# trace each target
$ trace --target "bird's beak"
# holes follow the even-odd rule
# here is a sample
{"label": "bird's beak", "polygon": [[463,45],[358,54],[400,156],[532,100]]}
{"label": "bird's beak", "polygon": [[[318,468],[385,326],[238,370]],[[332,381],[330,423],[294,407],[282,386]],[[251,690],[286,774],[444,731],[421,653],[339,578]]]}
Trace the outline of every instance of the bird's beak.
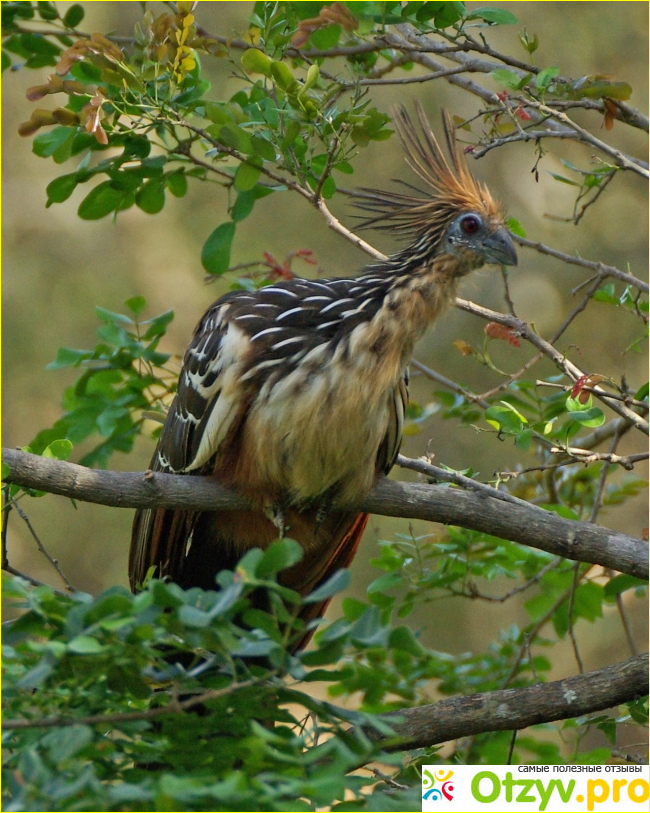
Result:
{"label": "bird's beak", "polygon": [[516,266],[518,262],[515,246],[509,233],[504,227],[500,228],[485,238],[482,242],[483,253],[485,261],[490,264]]}

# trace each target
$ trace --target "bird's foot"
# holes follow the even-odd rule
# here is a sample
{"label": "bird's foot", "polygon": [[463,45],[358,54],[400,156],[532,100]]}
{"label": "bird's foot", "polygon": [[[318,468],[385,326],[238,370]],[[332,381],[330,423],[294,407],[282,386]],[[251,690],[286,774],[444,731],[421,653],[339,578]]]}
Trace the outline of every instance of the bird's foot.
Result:
{"label": "bird's foot", "polygon": [[277,529],[279,534],[279,538],[284,538],[286,530],[285,517],[284,511],[279,506],[273,505],[269,505],[263,510],[266,517]]}

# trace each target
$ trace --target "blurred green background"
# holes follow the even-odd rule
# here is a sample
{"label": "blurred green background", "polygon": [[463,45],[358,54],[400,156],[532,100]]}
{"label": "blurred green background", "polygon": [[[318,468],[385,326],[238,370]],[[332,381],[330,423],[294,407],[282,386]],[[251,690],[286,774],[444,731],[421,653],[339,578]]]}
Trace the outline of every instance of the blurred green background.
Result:
{"label": "blurred green background", "polygon": [[[87,348],[95,345],[95,304],[119,312],[128,296],[145,295],[150,316],[172,307],[177,315],[161,349],[181,354],[202,311],[228,287],[228,280],[205,286],[199,250],[209,233],[226,218],[226,193],[211,184],[195,184],[183,201],[168,197],[164,212],[152,217],[133,207],[116,221],[81,222],[75,209],[89,188],[81,185],[69,201],[45,209],[45,186],[63,170],[31,153],[31,140],[18,137],[17,124],[29,118],[33,106],[25,98],[26,87],[43,82],[49,70],[6,72],[3,78],[3,360],[4,364],[3,445],[21,446],[59,417],[62,389],[76,378],[74,371],[45,372],[59,346]],[[552,180],[548,172],[565,172],[560,157],[586,168],[594,152],[583,146],[558,140],[547,143],[538,183],[531,172],[535,159],[533,145],[519,144],[491,152],[471,166],[526,229],[530,238],[643,275],[647,266],[647,196],[640,176],[622,172],[578,227],[546,217],[571,215],[575,189]],[[521,22],[486,32],[492,46],[523,60],[527,56],[518,41],[519,29],[540,36],[537,65],[558,65],[564,75],[610,74],[633,85],[632,105],[647,110],[647,4],[639,2],[523,3],[506,4]],[[95,593],[113,583],[127,583],[126,564],[132,512],[49,497],[24,503],[35,528],[76,587]],[[297,249],[312,249],[324,276],[351,275],[363,266],[367,258],[336,234],[298,197],[284,192],[259,203],[252,216],[238,227],[232,263],[258,260],[265,250],[280,258]],[[638,322],[606,305],[594,303],[560,343],[584,370],[620,378],[623,372],[633,387],[646,380],[645,353],[623,352],[638,335]],[[437,464],[474,469],[486,480],[495,471],[536,464],[532,452],[524,453],[486,433],[432,416],[418,435],[406,438],[402,452],[415,457],[429,448]],[[519,315],[533,322],[540,334],[550,336],[576,302],[570,293],[589,273],[522,249],[518,268],[511,272],[511,290]],[[490,604],[448,600],[415,618],[414,625],[428,625],[427,644],[449,652],[480,651],[502,626],[527,622],[521,603]],[[481,346],[484,322],[464,313],[452,310],[418,346],[416,357],[446,376],[481,391],[501,383],[498,375],[455,350],[454,339]],[[469,118],[481,107],[478,100],[441,82],[373,90],[378,109],[419,97],[438,132],[440,107]],[[439,536],[444,530],[428,523],[373,518],[354,566],[352,592],[362,596],[366,585],[379,574],[368,562],[376,553],[376,540],[396,533]],[[577,629],[586,669],[629,656],[616,610],[609,611],[597,634],[583,621]],[[350,185],[388,185],[391,178],[408,178],[396,138],[363,149]],[[141,12],[140,3],[87,2],[83,30],[129,35]],[[11,564],[35,577],[56,584],[56,577],[15,514],[9,531]],[[243,34],[252,3],[199,3],[196,18],[206,29],[228,35]],[[621,150],[642,157],[646,148],[645,133],[617,123],[611,133],[600,128],[599,114],[582,112],[575,119]],[[492,308],[505,310],[501,277],[492,270],[481,270],[465,282],[460,295]],[[638,536],[646,523],[643,497],[602,512],[599,521]],[[207,66],[217,98],[230,97],[239,88],[226,60],[215,60]],[[145,470],[154,446],[150,439],[142,438],[132,456],[114,455],[113,469]],[[492,351],[499,368],[513,372],[533,353],[527,345],[518,350],[502,343]],[[411,398],[426,405],[437,386],[415,375]],[[633,632],[640,642],[645,640],[645,607],[631,601]],[[334,212],[353,229],[355,221],[343,195],[331,202]],[[558,674],[576,670],[567,644],[565,662],[558,661]],[[639,439],[628,436],[619,452],[639,451]],[[383,236],[365,235],[386,252],[394,245]],[[395,477],[413,480],[412,473],[396,469]],[[539,365],[538,376],[551,374],[551,365]],[[477,76],[488,88],[501,89],[488,78]],[[311,268],[295,263],[297,273],[312,273]],[[490,585],[495,594],[513,586]],[[338,608],[335,601],[327,615],[335,618]],[[646,476],[642,466],[632,474]]]}

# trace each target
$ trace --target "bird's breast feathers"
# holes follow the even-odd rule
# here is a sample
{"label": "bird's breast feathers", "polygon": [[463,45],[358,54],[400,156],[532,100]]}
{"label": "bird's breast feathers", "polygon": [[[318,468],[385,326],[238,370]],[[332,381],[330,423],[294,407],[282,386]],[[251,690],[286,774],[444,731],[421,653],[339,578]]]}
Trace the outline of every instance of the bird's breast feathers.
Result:
{"label": "bird's breast feathers", "polygon": [[[215,304],[201,321],[184,359],[177,398],[171,408],[159,447],[160,466],[168,470],[189,472],[210,470],[238,490],[267,503],[275,498],[299,505],[315,501],[327,492],[337,505],[351,504],[372,487],[379,468],[389,468],[398,448],[405,405],[404,377],[412,347],[430,316],[421,296],[408,296],[409,308],[395,295],[373,301],[371,296],[344,297],[344,291],[316,282],[309,284],[308,297],[291,301],[284,287],[262,289],[265,294],[229,296]],[[388,446],[378,464],[378,449]],[[353,280],[340,280],[350,288]]]}

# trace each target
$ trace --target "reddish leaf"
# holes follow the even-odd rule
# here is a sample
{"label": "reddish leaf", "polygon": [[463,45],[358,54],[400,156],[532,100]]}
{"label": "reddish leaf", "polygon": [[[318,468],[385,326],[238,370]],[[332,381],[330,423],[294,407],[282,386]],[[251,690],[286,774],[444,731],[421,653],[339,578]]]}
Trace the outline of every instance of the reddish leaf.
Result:
{"label": "reddish leaf", "polygon": [[490,322],[485,326],[484,331],[487,336],[492,339],[497,339],[505,341],[515,347],[520,347],[520,342],[518,336],[513,330],[495,322]]}
{"label": "reddish leaf", "polygon": [[590,392],[586,388],[591,388],[603,381],[605,377],[599,374],[586,374],[579,377],[572,388],[571,394],[571,398],[575,399],[577,398],[580,404],[586,404],[590,397]]}
{"label": "reddish leaf", "polygon": [[611,130],[614,125],[614,121],[618,116],[618,109],[614,103],[608,99],[603,99],[604,109],[604,125],[606,130]]}
{"label": "reddish leaf", "polygon": [[298,29],[291,38],[292,45],[296,48],[302,48],[308,41],[311,34],[315,31],[330,25],[339,24],[345,31],[354,31],[358,26],[358,21],[352,15],[347,7],[340,3],[335,2],[328,6],[324,6],[317,17],[302,20],[299,24]]}
{"label": "reddish leaf", "polygon": [[531,120],[532,116],[524,107],[521,102],[515,112],[515,116],[516,114],[520,119],[525,121],[527,120]]}

